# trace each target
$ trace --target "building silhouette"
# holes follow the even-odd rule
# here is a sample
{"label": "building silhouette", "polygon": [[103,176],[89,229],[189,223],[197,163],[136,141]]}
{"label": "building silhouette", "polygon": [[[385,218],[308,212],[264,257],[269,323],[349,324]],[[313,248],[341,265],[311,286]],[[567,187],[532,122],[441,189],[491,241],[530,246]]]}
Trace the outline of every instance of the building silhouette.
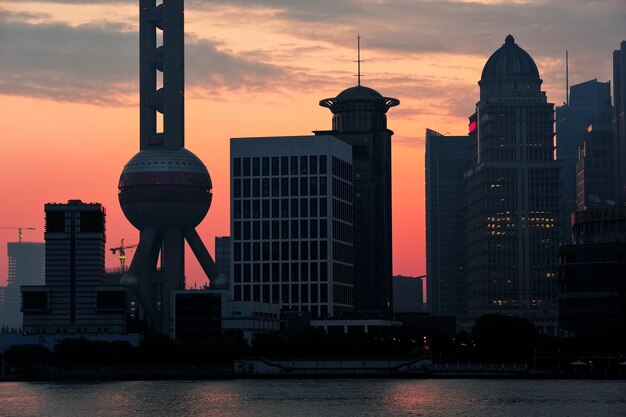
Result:
{"label": "building silhouette", "polygon": [[571,227],[571,214],[577,210],[577,165],[580,149],[583,145],[587,129],[590,124],[595,124],[612,112],[610,100],[610,82],[598,82],[596,78],[570,87],[569,102],[556,108],[556,144],[557,158],[562,162],[562,169],[561,174],[563,206],[561,222],[562,226],[562,240],[570,243]]}
{"label": "building silhouette", "polygon": [[433,315],[462,316],[466,312],[465,279],[465,241],[459,232],[465,230],[464,217],[464,174],[467,168],[469,136],[446,136],[427,128],[426,135],[425,177],[426,183],[426,253],[427,297],[430,310]]}
{"label": "building silhouette", "polygon": [[7,286],[4,292],[4,301],[0,315],[0,327],[5,327],[10,330],[22,328],[21,296],[20,289],[21,285],[40,285],[44,283],[44,244],[35,242],[9,242],[7,246],[9,260],[8,277],[8,281]]}
{"label": "building silhouette", "polygon": [[118,283],[112,285],[105,281],[105,209],[98,203],[84,203],[79,200],[70,200],[65,204],[45,204],[45,285],[22,286],[22,310],[24,314],[23,329],[27,334],[82,336],[125,333],[126,317],[126,289]]}
{"label": "building silhouette", "polygon": [[[230,277],[230,266],[231,262],[230,249],[230,236],[219,237],[215,236],[215,262],[219,275],[223,275],[225,277]],[[212,281],[211,286],[215,285]]]}
{"label": "building silhouette", "polygon": [[616,206],[603,205],[576,212],[574,217],[573,234],[573,244],[560,247],[559,284],[560,289],[559,306],[559,322],[560,328],[566,336],[607,335],[618,337],[626,332],[626,283],[624,272],[626,268],[626,205]]}
{"label": "building silhouette", "polygon": [[400,103],[397,99],[382,96],[379,92],[361,85],[359,77],[359,84],[343,91],[335,97],[321,100],[319,105],[330,109],[333,114],[331,131],[316,131],[315,135],[331,135],[352,146],[352,155],[354,194],[354,306],[361,316],[387,316],[392,310],[392,210],[391,187],[391,139],[393,132],[387,128],[387,111]]}
{"label": "building silhouette", "polygon": [[231,254],[232,258],[231,281],[231,296],[236,301],[249,301],[280,304],[282,308],[309,312],[311,317],[340,317],[353,311],[353,267],[352,152],[350,146],[331,136],[308,136],[253,138],[231,138]]}
{"label": "building silhouette", "polygon": [[614,165],[615,171],[615,175],[616,199],[621,202],[626,202],[626,119],[625,115],[626,109],[626,41],[622,41],[620,45],[620,49],[614,51],[613,56],[613,93],[614,101],[613,126],[613,135],[615,147],[614,155],[615,161]]}
{"label": "building silhouette", "polygon": [[603,123],[599,122],[588,126],[583,144],[579,150],[579,156],[576,167],[576,205],[577,211],[582,211],[602,201],[615,201],[614,170],[614,146],[610,122],[608,120]]}
{"label": "building silhouette", "polygon": [[[206,216],[212,200],[212,182],[206,167],[198,157],[184,147],[184,24],[183,1],[165,0],[157,6],[154,0],[141,0],[139,9],[140,97],[140,150],[125,166],[119,180],[119,201],[125,216],[140,232],[140,240],[128,271],[122,278],[122,283],[132,290],[141,307],[141,314],[151,328],[160,333],[169,333],[171,291],[185,289],[184,247],[187,242],[208,278],[215,279],[219,275],[212,259],[195,228]],[[163,87],[158,89],[157,80],[162,73]],[[157,124],[158,114],[162,115],[163,126]],[[159,35],[162,35],[163,45],[158,46]]]}
{"label": "building silhouette", "polygon": [[422,277],[412,277],[399,275],[393,277],[393,313],[424,313],[423,292],[423,282]]}
{"label": "building silhouette", "polygon": [[467,268],[468,302],[468,325],[483,314],[494,313],[514,315],[529,319],[542,331],[553,334],[557,327],[557,248],[560,237],[559,224],[559,163],[554,160],[553,127],[553,104],[547,102],[537,67],[531,56],[517,45],[510,34],[502,47],[495,51],[485,64],[480,81],[480,100],[470,121],[475,117],[477,131],[470,135],[470,167],[466,174]]}

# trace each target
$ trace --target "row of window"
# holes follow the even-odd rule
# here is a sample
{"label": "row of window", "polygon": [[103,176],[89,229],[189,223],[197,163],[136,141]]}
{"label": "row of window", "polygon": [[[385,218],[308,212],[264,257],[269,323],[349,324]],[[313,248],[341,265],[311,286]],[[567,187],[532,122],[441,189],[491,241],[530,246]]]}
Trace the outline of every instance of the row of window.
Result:
{"label": "row of window", "polygon": [[280,239],[326,239],[328,234],[327,222],[325,219],[317,220],[316,219],[310,220],[305,219],[301,220],[292,220],[236,221],[234,223],[234,241],[247,240],[271,240],[276,241]]}
{"label": "row of window", "polygon": [[[328,266],[327,262],[292,262],[270,263],[266,262],[264,263],[236,263],[232,266],[234,270],[233,283],[265,283],[328,282]],[[345,266],[346,273],[352,274],[352,268]]]}
{"label": "row of window", "polygon": [[233,203],[233,219],[261,219],[270,219],[306,217],[327,217],[328,213],[328,200],[325,198],[291,198],[293,199],[285,198],[279,199],[254,200],[235,200]]}
{"label": "row of window", "polygon": [[279,197],[316,196],[327,196],[327,176],[313,177],[291,177],[273,178],[233,179],[233,196],[236,200],[238,198]]}
{"label": "row of window", "polygon": [[245,242],[243,243],[235,242],[233,248],[234,262],[247,261],[266,261],[270,260],[277,261],[281,260],[286,261],[309,260],[324,260],[328,259],[328,243],[326,240],[316,241],[304,240],[306,241],[258,242]]}
{"label": "row of window", "polygon": [[250,176],[267,176],[290,175],[327,174],[327,159],[326,155],[311,155],[309,156],[301,156],[245,157],[243,158],[237,157],[233,159],[233,177]]}
{"label": "row of window", "polygon": [[296,304],[316,304],[328,302],[328,284],[270,284],[259,285],[245,284],[236,284],[234,287],[234,298],[238,301],[253,301],[269,303]]}

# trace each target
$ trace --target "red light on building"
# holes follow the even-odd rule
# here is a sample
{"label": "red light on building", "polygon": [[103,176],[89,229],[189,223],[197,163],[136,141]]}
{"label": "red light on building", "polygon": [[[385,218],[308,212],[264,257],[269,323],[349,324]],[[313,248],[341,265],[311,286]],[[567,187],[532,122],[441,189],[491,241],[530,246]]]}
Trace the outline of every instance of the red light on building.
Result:
{"label": "red light on building", "polygon": [[471,134],[476,131],[477,127],[477,125],[476,121],[471,121],[468,126],[469,128],[469,134]]}

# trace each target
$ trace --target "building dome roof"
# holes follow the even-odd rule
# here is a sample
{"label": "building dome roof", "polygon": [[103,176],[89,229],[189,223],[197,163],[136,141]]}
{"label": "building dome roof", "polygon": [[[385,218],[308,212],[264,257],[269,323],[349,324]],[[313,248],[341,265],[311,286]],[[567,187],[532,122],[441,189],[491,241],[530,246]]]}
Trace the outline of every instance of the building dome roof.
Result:
{"label": "building dome roof", "polygon": [[383,97],[380,93],[375,90],[371,88],[359,85],[348,88],[339,93],[336,98],[341,100],[352,99],[382,99]]}
{"label": "building dome roof", "polygon": [[399,104],[399,100],[393,98],[385,97],[375,90],[361,85],[357,85],[346,89],[341,92],[334,98],[330,98],[324,99],[319,102],[320,106],[329,108],[334,114],[346,112],[355,112],[372,111],[386,113],[389,108]]}
{"label": "building dome roof", "polygon": [[492,79],[515,78],[535,78],[539,79],[539,73],[536,64],[529,54],[515,43],[513,36],[509,34],[506,38],[504,44],[490,56],[482,71],[481,81]]}

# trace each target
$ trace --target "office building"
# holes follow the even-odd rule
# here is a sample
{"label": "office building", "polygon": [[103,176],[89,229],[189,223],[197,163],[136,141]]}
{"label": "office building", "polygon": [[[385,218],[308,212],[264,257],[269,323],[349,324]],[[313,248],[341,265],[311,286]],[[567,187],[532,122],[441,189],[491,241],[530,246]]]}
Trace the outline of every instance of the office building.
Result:
{"label": "office building", "polygon": [[4,327],[10,330],[18,330],[22,328],[22,320],[20,287],[23,285],[42,285],[44,282],[44,243],[26,242],[19,241],[7,243],[9,262],[8,281],[4,296],[4,301],[2,309],[0,312],[0,327]]}
{"label": "office building", "polygon": [[610,98],[610,82],[598,82],[596,78],[570,87],[569,96],[569,102],[556,108],[556,143],[557,159],[561,161],[562,167],[561,175],[562,187],[563,209],[561,214],[562,232],[562,242],[570,242],[571,228],[571,214],[577,210],[577,163],[580,149],[583,145],[587,128],[591,124],[595,124],[612,113]]}
{"label": "office building", "polygon": [[392,211],[391,184],[391,139],[393,132],[387,128],[387,111],[400,103],[397,99],[382,96],[379,92],[361,85],[359,76],[358,85],[344,90],[335,97],[321,100],[320,105],[329,109],[333,113],[332,130],[315,132],[316,135],[331,135],[352,146],[354,197],[354,262],[355,308],[361,316],[374,317],[387,317],[392,311]]}
{"label": "office building", "polygon": [[612,333],[616,336],[626,333],[626,246],[626,205],[616,206],[605,205],[576,212],[574,217],[573,244],[560,247],[559,282],[560,291],[559,304],[559,319],[560,328],[566,336],[604,335]]}
{"label": "office building", "polygon": [[353,285],[353,267],[352,150],[350,146],[331,136],[314,136],[247,138],[231,139],[231,291],[231,297],[236,301],[250,301],[279,304],[284,308],[310,312],[311,317],[338,317],[352,312],[354,304]]}
{"label": "office building", "polygon": [[84,203],[79,200],[70,200],[65,204],[45,204],[45,285],[22,286],[22,310],[24,314],[23,329],[25,333],[41,335],[66,335],[74,337],[107,334],[125,334],[127,305],[125,288],[118,284],[113,285],[105,281],[105,209],[98,203]]}
{"label": "office building", "polygon": [[466,310],[465,281],[465,241],[462,236],[465,229],[464,216],[464,174],[468,167],[469,136],[446,136],[427,128],[426,133],[425,177],[426,181],[426,251],[427,293],[428,304],[433,315],[462,316]]}
{"label": "office building", "polygon": [[557,327],[557,249],[560,238],[559,223],[559,164],[554,158],[553,129],[553,104],[548,102],[545,94],[540,88],[542,83],[535,61],[508,35],[503,46],[488,59],[479,82],[480,100],[469,122],[477,121],[476,132],[470,135],[471,143],[470,167],[466,173],[467,274],[468,314],[465,326],[471,326],[475,320],[485,314],[494,313],[518,316],[532,321],[540,331],[554,334]]}

